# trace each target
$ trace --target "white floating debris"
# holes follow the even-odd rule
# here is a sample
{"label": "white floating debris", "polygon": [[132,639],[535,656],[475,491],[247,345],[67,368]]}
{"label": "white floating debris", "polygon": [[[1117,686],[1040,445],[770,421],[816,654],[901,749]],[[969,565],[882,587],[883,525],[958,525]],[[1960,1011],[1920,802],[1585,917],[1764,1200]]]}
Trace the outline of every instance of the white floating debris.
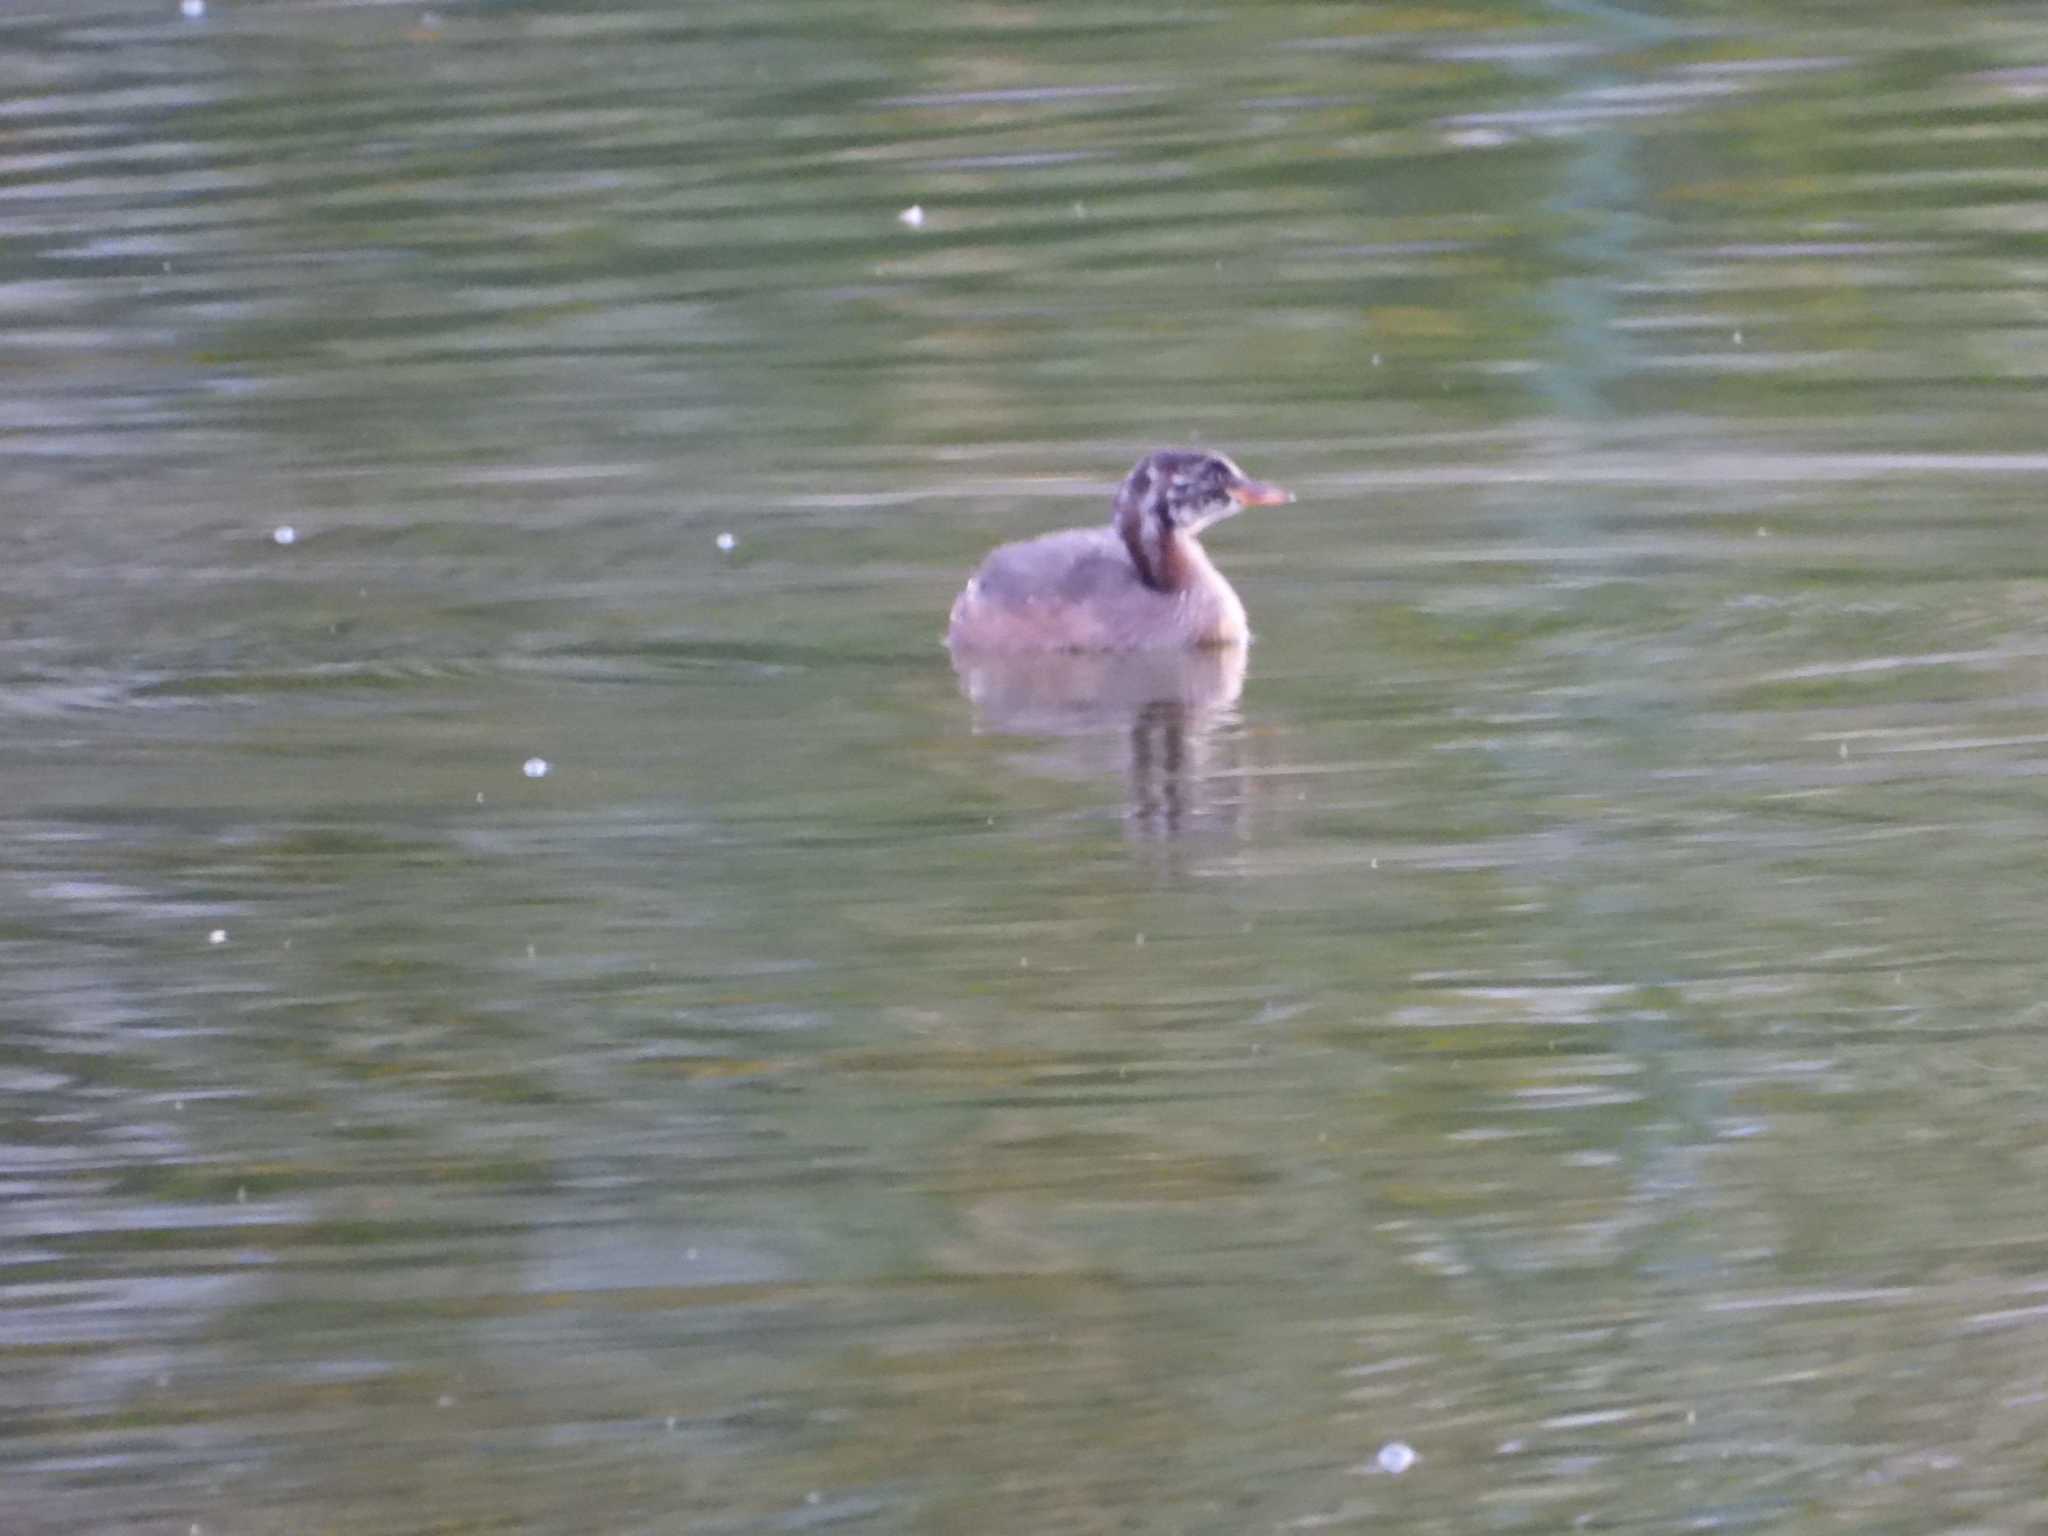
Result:
{"label": "white floating debris", "polygon": [[736,537],[729,531],[722,531],[716,536],[715,543],[717,548],[722,552],[731,552],[736,546]]}
{"label": "white floating debris", "polygon": [[210,931],[208,935],[209,944],[218,946],[225,943],[229,937],[226,929],[222,928],[217,928]]}
{"label": "white floating debris", "polygon": [[1739,346],[1743,344],[1744,338],[1743,332],[1739,329],[1732,332],[1731,339],[1734,344]]}
{"label": "white floating debris", "polygon": [[275,529],[272,535],[273,542],[282,547],[292,546],[296,541],[298,536],[296,529],[290,525],[282,525]]}
{"label": "white floating debris", "polygon": [[198,20],[204,17],[207,9],[206,0],[180,0],[180,13],[187,20]]}
{"label": "white floating debris", "polygon": [[453,1395],[443,1393],[437,1399],[436,1404],[437,1408],[446,1409],[452,1407],[456,1400]]}
{"label": "white floating debris", "polygon": [[914,204],[900,211],[897,217],[900,223],[909,228],[916,229],[922,228],[926,221],[926,214],[921,205]]}
{"label": "white floating debris", "polygon": [[1398,1476],[1410,1469],[1418,1459],[1417,1453],[1406,1443],[1397,1440],[1389,1442],[1380,1449],[1375,1459],[1378,1467],[1386,1473]]}
{"label": "white floating debris", "polygon": [[1376,353],[1371,356],[1371,366],[1378,369],[1382,364],[1382,358],[1381,354]]}
{"label": "white floating debris", "polygon": [[542,779],[550,773],[551,765],[547,760],[538,756],[527,759],[523,765],[523,773],[530,779]]}

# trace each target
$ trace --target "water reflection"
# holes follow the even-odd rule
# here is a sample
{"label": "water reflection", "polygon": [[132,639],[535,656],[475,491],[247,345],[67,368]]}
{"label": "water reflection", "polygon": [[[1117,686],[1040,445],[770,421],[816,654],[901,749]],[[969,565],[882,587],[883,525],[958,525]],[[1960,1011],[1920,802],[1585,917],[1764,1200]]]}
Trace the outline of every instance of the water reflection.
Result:
{"label": "water reflection", "polygon": [[963,693],[973,703],[978,730],[1049,739],[1019,754],[1019,762],[1038,771],[1076,778],[1124,776],[1128,823],[1140,837],[1172,838],[1199,828],[1213,830],[1236,825],[1242,804],[1228,758],[1247,668],[1247,647],[1239,645],[1191,651],[993,655],[956,651],[952,659]]}

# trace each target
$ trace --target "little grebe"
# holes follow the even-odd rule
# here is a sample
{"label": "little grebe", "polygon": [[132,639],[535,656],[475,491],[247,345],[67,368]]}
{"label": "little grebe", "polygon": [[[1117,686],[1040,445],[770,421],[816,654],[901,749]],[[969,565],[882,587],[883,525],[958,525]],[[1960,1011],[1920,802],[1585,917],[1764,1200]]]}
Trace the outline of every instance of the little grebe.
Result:
{"label": "little grebe", "polygon": [[1199,541],[1200,531],[1248,506],[1278,505],[1294,499],[1287,490],[1252,480],[1222,455],[1188,451],[1156,451],[1138,461],[1114,499],[1114,517],[1109,527],[1067,530],[1001,546],[984,559],[952,606],[948,646],[965,651],[1130,651],[1243,645],[1249,636],[1243,605],[1230,585],[1210,562]]}

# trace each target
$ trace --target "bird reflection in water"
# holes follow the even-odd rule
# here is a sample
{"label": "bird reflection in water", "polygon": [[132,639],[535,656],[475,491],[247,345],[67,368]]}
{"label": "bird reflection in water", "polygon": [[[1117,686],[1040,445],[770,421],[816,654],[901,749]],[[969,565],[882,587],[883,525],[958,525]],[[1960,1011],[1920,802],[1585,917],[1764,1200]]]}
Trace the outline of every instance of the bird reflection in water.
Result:
{"label": "bird reflection in water", "polygon": [[1235,770],[1237,703],[1246,673],[1247,647],[1237,644],[1192,651],[995,655],[954,649],[953,664],[963,692],[974,706],[978,729],[1039,739],[1025,760],[1034,768],[1058,777],[1095,779],[1121,772],[1126,779],[1126,820],[1140,837],[1170,839],[1201,831],[1233,831],[1239,824],[1242,808],[1241,781]]}

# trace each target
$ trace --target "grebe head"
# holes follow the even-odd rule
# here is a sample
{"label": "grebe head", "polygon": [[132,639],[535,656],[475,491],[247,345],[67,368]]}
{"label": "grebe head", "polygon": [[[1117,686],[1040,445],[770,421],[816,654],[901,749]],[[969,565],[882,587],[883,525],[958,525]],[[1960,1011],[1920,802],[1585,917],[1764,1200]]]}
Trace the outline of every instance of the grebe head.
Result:
{"label": "grebe head", "polygon": [[1177,590],[1187,571],[1185,551],[1179,548],[1180,535],[1191,537],[1248,506],[1272,506],[1293,501],[1293,494],[1279,487],[1248,478],[1231,460],[1219,454],[1180,450],[1150,452],[1133,468],[1114,500],[1114,524],[1145,584],[1158,590]]}
{"label": "grebe head", "polygon": [[1115,499],[1116,522],[1122,530],[1133,531],[1155,523],[1160,533],[1177,531],[1195,534],[1249,506],[1271,506],[1293,501],[1292,494],[1279,487],[1249,478],[1234,462],[1220,454],[1171,450],[1150,452],[1131,471]]}

